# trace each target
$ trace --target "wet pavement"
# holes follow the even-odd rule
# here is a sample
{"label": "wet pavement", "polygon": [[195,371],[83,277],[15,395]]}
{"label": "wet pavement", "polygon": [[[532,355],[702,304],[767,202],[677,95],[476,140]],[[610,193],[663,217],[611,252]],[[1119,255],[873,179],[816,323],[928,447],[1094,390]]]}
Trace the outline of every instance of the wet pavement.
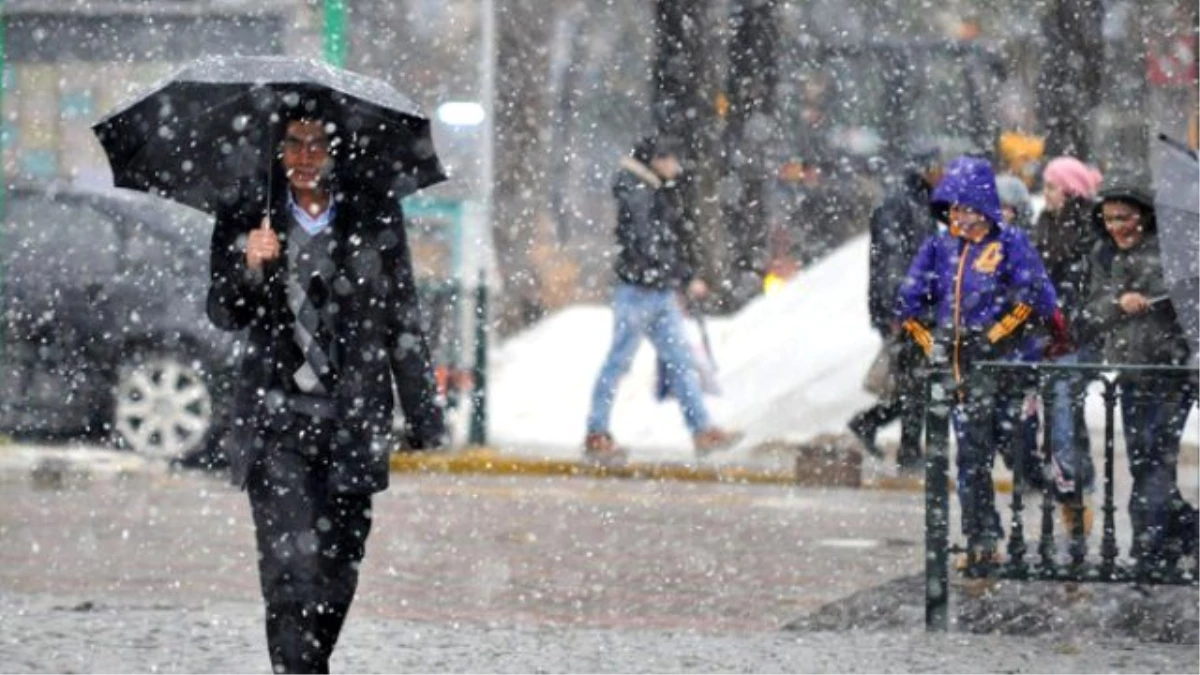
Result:
{"label": "wet pavement", "polygon": [[[332,665],[338,671],[528,672],[1031,671],[1057,672],[1196,671],[1196,648],[1116,640],[1096,645],[1076,638],[923,634],[919,625],[901,631],[782,632],[790,621],[845,596],[921,570],[923,497],[913,493],[663,481],[590,480],[585,478],[395,474],[392,488],[376,500],[374,525],[357,598]],[[245,497],[209,475],[122,470],[36,481],[27,473],[0,473],[0,665],[13,672],[267,672],[252,534]]]}

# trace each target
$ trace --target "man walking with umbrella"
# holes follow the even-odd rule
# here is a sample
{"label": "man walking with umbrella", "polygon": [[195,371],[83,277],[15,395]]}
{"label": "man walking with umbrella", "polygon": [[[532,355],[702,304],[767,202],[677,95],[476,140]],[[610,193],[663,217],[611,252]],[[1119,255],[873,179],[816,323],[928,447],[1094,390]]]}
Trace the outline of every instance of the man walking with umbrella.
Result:
{"label": "man walking with umbrella", "polygon": [[207,315],[220,329],[248,332],[229,427],[221,441],[235,485],[247,490],[255,526],[269,653],[274,672],[328,672],[330,657],[354,596],[371,522],[372,494],[387,488],[395,388],[405,415],[409,448],[430,448],[443,442],[444,422],[436,398],[428,347],[420,326],[418,304],[399,197],[445,178],[430,139],[429,122],[406,97],[380,81],[310,61],[265,56],[208,59],[188,66],[163,85],[106,117],[93,127],[106,152],[116,185],[158,194],[214,214]]}
{"label": "man walking with umbrella", "polygon": [[229,448],[235,480],[248,491],[255,524],[270,657],[276,672],[324,672],[352,600],[371,522],[371,494],[387,487],[393,376],[410,426],[410,445],[421,448],[439,444],[444,425],[435,399],[428,350],[417,321],[417,302],[399,207],[380,198],[347,192],[337,181],[338,129],[321,110],[300,105],[286,112],[274,193],[268,196],[268,215],[264,217],[259,205],[242,203],[219,213],[213,237],[208,312],[215,325],[228,330],[250,329],[237,407],[243,433],[234,434]]}

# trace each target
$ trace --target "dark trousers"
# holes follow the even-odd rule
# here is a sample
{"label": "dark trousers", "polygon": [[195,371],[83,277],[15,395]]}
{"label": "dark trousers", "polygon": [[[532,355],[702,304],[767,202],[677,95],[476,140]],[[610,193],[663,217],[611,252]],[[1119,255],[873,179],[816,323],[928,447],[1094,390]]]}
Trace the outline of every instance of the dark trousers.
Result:
{"label": "dark trousers", "polygon": [[969,378],[963,395],[951,414],[957,442],[957,490],[962,512],[962,530],[970,545],[990,552],[1004,536],[1000,516],[995,506],[995,494],[992,471],[997,451],[1012,452],[1011,447],[1015,442],[1024,393],[1028,386],[1028,377],[995,373]]}
{"label": "dark trousers", "polygon": [[267,642],[273,668],[276,673],[328,673],[331,655],[354,596],[358,580],[358,566],[365,553],[365,545],[371,525],[371,495],[342,495],[329,492],[327,461],[335,431],[328,422],[312,423],[297,421],[273,433],[263,459],[254,467],[247,488],[256,531],[261,589],[265,601]]}
{"label": "dark trousers", "polygon": [[1164,564],[1167,544],[1193,547],[1196,538],[1197,508],[1185,501],[1179,491],[1177,483],[1177,460],[1181,435],[1196,394],[1187,384],[1175,387],[1161,386],[1153,388],[1131,380],[1121,382],[1120,401],[1126,447],[1133,484],[1129,508],[1134,537],[1133,555],[1141,568],[1147,571]]}
{"label": "dark trousers", "polygon": [[921,466],[923,455],[921,443],[925,417],[926,382],[918,375],[918,370],[923,364],[924,358],[917,346],[906,343],[898,349],[893,365],[897,388],[897,395],[887,400],[881,400],[875,405],[856,414],[849,424],[861,428],[872,436],[882,427],[899,418],[901,426],[901,439],[896,463],[903,468],[915,468]]}

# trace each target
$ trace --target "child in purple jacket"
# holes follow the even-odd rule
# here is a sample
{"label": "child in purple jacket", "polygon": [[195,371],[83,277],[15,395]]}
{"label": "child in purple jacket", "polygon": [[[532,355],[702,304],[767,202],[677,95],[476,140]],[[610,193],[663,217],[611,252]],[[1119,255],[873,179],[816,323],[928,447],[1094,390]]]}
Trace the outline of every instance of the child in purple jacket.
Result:
{"label": "child in purple jacket", "polygon": [[[1004,535],[995,508],[991,473],[996,450],[1011,444],[1024,389],[1030,384],[1021,376],[969,377],[973,364],[982,361],[1030,361],[1040,359],[1045,347],[1034,328],[1039,321],[1049,324],[1055,338],[1054,351],[1065,349],[1066,329],[1055,295],[1037,252],[1021,229],[1004,225],[993,169],[986,159],[967,156],[951,161],[931,200],[935,208],[948,208],[949,230],[927,238],[913,261],[898,298],[900,324],[934,361],[948,360],[957,388],[957,402],[951,415],[958,444],[958,494],[963,513],[963,532],[969,542],[969,560],[995,560],[996,542]],[[924,326],[918,317],[933,315],[934,326]]]}

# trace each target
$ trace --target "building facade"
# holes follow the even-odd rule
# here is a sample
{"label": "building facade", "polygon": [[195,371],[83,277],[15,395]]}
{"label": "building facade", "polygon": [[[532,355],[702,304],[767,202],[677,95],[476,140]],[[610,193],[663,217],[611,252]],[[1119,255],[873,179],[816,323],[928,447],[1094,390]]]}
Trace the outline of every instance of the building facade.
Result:
{"label": "building facade", "polygon": [[321,2],[306,0],[8,0],[0,4],[4,25],[3,113],[0,135],[5,176],[11,183],[57,180],[96,186],[111,185],[111,174],[90,126],[108,112],[173,72],[184,62],[214,54],[262,55],[279,54],[321,57]]}

